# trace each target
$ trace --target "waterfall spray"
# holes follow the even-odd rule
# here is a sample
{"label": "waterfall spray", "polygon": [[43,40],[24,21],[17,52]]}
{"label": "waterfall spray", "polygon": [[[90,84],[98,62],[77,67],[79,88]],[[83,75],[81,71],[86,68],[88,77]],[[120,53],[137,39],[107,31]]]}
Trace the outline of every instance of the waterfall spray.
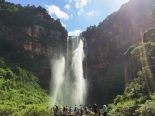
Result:
{"label": "waterfall spray", "polygon": [[[81,37],[68,37],[67,42],[67,52],[66,59],[63,57],[53,61],[55,63],[52,63],[52,71],[51,88],[51,95],[54,99],[54,101],[56,101],[60,102],[60,104],[69,106],[84,104],[85,102],[87,88],[86,90],[86,80],[84,79],[83,68],[84,51],[83,44]],[[54,106],[55,102],[54,103],[54,104],[49,103]],[[66,65],[65,63],[66,60]]]}
{"label": "waterfall spray", "polygon": [[65,69],[64,71],[65,67],[65,59],[62,55],[59,59],[53,61],[55,62],[52,62],[52,67],[53,65],[52,70],[53,74],[52,72],[54,78],[51,79],[51,96],[52,96],[54,100],[52,101],[50,101],[50,106],[54,106],[52,105],[56,104],[56,101],[58,97],[61,98],[61,92],[60,90],[63,84],[64,79],[64,75]]}

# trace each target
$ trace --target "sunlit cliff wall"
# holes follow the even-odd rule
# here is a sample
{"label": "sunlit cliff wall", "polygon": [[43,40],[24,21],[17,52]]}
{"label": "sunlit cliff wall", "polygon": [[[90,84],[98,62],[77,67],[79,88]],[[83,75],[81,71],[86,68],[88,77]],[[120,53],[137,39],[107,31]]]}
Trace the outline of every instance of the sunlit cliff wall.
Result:
{"label": "sunlit cliff wall", "polygon": [[[130,0],[129,2],[121,6],[121,8],[116,12],[110,15],[97,26],[89,26],[85,32],[83,32],[83,36],[87,39],[88,45],[88,74],[90,74],[88,78],[90,78],[90,94],[92,91],[92,101],[102,101],[107,100],[111,101],[113,96],[123,91],[125,83],[125,76],[124,72],[125,64],[125,56],[124,54],[130,46],[135,46],[139,44],[142,40],[142,36],[146,29],[151,28],[155,26],[155,20],[152,18],[151,13],[151,9],[152,9],[155,2],[154,0]],[[129,77],[129,81],[130,80],[134,77]],[[100,90],[101,94],[96,93]],[[95,98],[96,94],[99,98]]]}

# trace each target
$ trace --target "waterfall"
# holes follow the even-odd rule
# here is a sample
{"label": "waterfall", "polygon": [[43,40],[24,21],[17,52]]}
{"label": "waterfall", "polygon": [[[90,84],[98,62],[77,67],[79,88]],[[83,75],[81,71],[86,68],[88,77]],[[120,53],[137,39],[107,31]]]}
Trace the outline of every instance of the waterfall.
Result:
{"label": "waterfall", "polygon": [[57,98],[61,98],[62,95],[61,88],[63,84],[64,80],[65,75],[64,77],[65,67],[65,58],[62,56],[61,55],[59,59],[54,60],[54,62],[52,62],[52,70],[53,74],[52,72],[54,78],[51,79],[51,94],[54,99],[55,100],[51,99],[50,104],[50,106],[54,106],[52,105],[56,104]]}
{"label": "waterfall", "polygon": [[[67,53],[65,58],[63,55],[61,55],[57,58],[54,60],[52,60],[52,70],[51,89],[51,95],[54,100],[54,104],[53,102],[49,104],[52,105],[57,104],[56,101],[61,102],[59,103],[65,106],[74,106],[75,104],[78,106],[80,106],[80,104],[84,105],[85,103],[87,89],[86,85],[86,81],[84,77],[83,67],[84,53],[84,45],[83,41],[81,37],[75,37],[71,36],[67,38]],[[50,103],[52,101],[51,99]]]}

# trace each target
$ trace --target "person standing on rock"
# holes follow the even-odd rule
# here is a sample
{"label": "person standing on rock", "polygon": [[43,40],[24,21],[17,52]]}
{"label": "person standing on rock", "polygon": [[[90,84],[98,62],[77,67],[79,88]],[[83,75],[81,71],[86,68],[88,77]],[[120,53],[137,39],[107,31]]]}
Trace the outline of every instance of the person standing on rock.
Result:
{"label": "person standing on rock", "polygon": [[63,110],[63,115],[67,114],[66,113],[66,109],[64,105]]}
{"label": "person standing on rock", "polygon": [[80,107],[80,114],[83,115],[83,108],[81,104]]}
{"label": "person standing on rock", "polygon": [[107,105],[106,107],[105,103],[103,103],[103,116],[107,116]]}
{"label": "person standing on rock", "polygon": [[77,114],[78,109],[75,103],[74,113]]}
{"label": "person standing on rock", "polygon": [[72,109],[71,105],[69,110],[70,114],[72,114]]}

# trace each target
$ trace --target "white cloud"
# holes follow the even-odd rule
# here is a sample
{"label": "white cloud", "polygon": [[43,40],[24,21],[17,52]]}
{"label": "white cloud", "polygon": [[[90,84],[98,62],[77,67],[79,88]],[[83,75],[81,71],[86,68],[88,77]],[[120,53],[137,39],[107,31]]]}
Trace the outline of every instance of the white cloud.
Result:
{"label": "white cloud", "polygon": [[69,0],[69,3],[73,2],[71,1],[73,0]]}
{"label": "white cloud", "polygon": [[68,4],[63,8],[67,8],[65,9],[70,10],[70,5]]}
{"label": "white cloud", "polygon": [[82,31],[83,30],[76,30],[68,32],[68,36],[79,36]]}
{"label": "white cloud", "polygon": [[81,15],[82,14],[84,10],[82,9],[81,8],[78,12],[78,15]]}
{"label": "white cloud", "polygon": [[87,16],[91,16],[94,15],[95,11],[93,10],[86,13]]}
{"label": "white cloud", "polygon": [[79,8],[78,15],[81,15],[84,10],[83,11],[83,7],[87,5],[88,2],[90,2],[90,0],[74,0],[76,4],[75,5],[78,10]]}
{"label": "white cloud", "polygon": [[74,0],[76,3],[75,7],[76,5],[76,8],[82,8],[87,4],[89,0]]}
{"label": "white cloud", "polygon": [[79,11],[78,10],[78,15],[81,15],[83,13]]}
{"label": "white cloud", "polygon": [[67,26],[63,23],[61,23],[63,27],[65,27]]}
{"label": "white cloud", "polygon": [[51,16],[54,14],[59,18],[61,19],[65,19],[65,20],[69,19],[69,15],[66,13],[62,11],[61,10],[58,6],[52,5],[45,5],[47,10]]}

